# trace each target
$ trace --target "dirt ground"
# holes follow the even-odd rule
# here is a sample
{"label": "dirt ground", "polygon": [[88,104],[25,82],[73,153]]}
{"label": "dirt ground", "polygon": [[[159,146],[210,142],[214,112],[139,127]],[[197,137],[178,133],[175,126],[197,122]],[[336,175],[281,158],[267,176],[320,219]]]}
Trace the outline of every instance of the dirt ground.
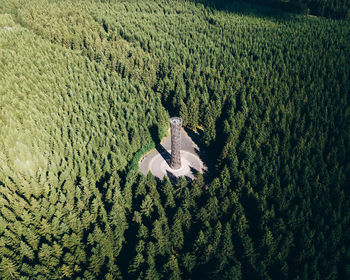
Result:
{"label": "dirt ground", "polygon": [[199,148],[192,140],[188,135],[182,127],[181,132],[181,157],[182,165],[180,169],[176,170],[171,169],[169,165],[171,156],[171,137],[169,136],[163,139],[158,146],[143,157],[141,159],[139,163],[140,170],[145,176],[149,171],[156,177],[162,180],[164,176],[173,177],[177,178],[183,176],[193,180],[195,172],[199,172],[203,173],[206,169],[202,161],[199,156]]}

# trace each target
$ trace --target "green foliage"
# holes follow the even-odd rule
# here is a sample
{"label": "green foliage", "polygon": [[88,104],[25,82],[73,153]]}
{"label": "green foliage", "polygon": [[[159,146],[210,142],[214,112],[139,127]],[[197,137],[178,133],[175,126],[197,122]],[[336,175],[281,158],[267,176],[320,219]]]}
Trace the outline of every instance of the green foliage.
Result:
{"label": "green foliage", "polygon": [[[285,14],[264,8],[254,9],[238,4],[219,10],[189,1],[90,1],[0,0],[0,279],[227,279],[349,279],[349,197],[350,167],[349,163],[350,123],[349,95],[350,81],[349,22]],[[173,185],[167,178],[158,183],[150,174],[146,177],[137,174],[138,162],[168,131],[168,110],[171,115],[180,114],[186,126],[194,131],[203,131],[202,140],[212,164],[207,175],[199,175],[191,183],[183,179]]]}

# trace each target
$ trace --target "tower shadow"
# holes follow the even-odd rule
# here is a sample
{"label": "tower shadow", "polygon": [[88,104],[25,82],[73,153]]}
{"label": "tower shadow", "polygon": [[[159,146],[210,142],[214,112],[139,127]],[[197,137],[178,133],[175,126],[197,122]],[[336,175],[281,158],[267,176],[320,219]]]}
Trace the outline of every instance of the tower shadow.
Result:
{"label": "tower shadow", "polygon": [[152,139],[156,146],[158,146],[159,145],[161,140],[160,137],[159,133],[158,128],[156,125],[152,125],[149,129],[149,131],[151,135]]}
{"label": "tower shadow", "polygon": [[159,145],[156,145],[156,149],[158,152],[163,158],[170,167],[171,155],[161,144],[157,144]]}
{"label": "tower shadow", "polygon": [[156,125],[152,125],[149,130],[153,141],[154,141],[156,148],[156,149],[160,155],[161,155],[168,165],[170,166],[171,155],[160,143],[161,141],[159,133],[158,128]]}

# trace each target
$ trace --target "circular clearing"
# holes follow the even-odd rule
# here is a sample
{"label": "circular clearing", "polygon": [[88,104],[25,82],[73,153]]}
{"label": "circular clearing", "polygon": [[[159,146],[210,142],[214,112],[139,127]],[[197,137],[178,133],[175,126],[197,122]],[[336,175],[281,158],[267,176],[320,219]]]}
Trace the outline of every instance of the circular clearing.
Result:
{"label": "circular clearing", "polygon": [[162,155],[158,154],[151,159],[149,163],[149,171],[155,176],[162,180],[164,176],[172,177],[170,176],[179,177],[184,176],[194,180],[194,175],[195,171],[203,173],[203,164],[199,157],[192,153],[185,151],[181,151],[181,168],[176,170],[171,168],[168,163],[163,157]]}

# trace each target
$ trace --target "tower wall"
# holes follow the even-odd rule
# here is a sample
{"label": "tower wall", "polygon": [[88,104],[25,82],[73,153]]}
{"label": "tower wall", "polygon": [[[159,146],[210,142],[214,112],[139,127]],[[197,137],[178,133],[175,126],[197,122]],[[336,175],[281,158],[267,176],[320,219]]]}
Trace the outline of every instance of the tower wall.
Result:
{"label": "tower wall", "polygon": [[174,117],[170,119],[171,135],[171,158],[170,167],[173,169],[177,169],[181,168],[181,153],[180,155],[181,147],[181,135],[182,119],[178,117]]}

